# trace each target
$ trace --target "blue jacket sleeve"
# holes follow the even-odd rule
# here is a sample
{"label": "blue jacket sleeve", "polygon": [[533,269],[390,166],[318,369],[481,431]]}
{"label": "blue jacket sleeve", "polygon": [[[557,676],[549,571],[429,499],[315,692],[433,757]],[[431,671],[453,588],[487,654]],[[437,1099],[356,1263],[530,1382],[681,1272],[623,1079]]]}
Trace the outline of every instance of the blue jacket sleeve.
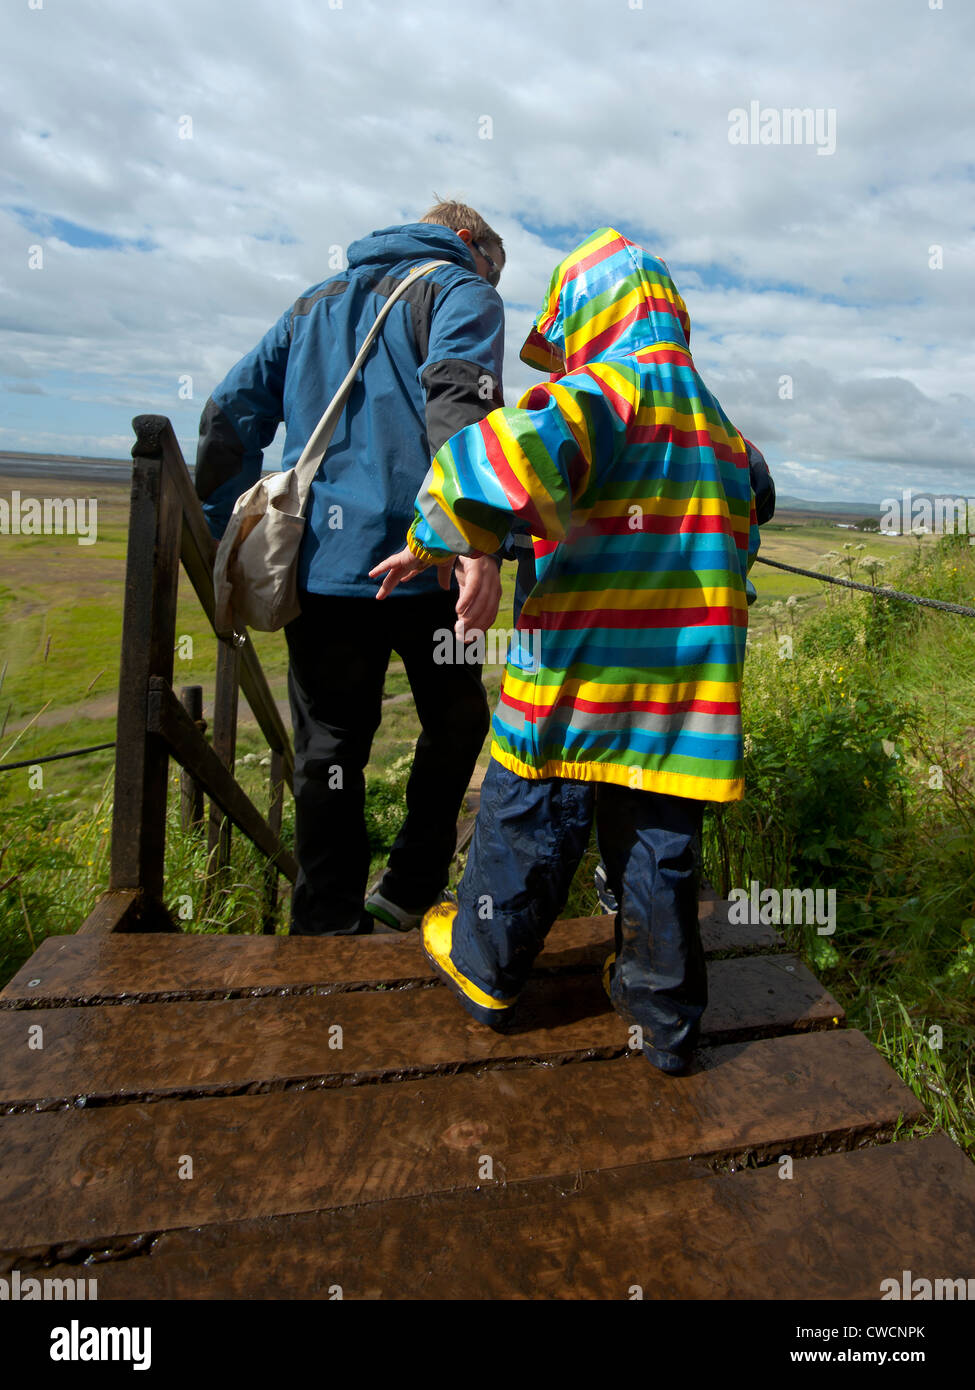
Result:
{"label": "blue jacket sleeve", "polygon": [[214,391],[201,416],[195,483],[211,533],[219,540],[225,529],[237,498],[260,478],[264,450],[272,441],[283,416],[284,385],[291,339],[289,309],[251,352],[241,359]]}
{"label": "blue jacket sleeve", "polygon": [[[424,392],[428,448],[432,457],[453,434],[484,419],[490,411],[504,405],[502,378],[504,346],[504,306],[497,292],[480,278],[463,280],[443,292],[436,301],[426,356],[418,374]],[[494,558],[500,569],[503,556],[497,553]]]}
{"label": "blue jacket sleeve", "polygon": [[775,486],[765,458],[753,444],[743,437],[749,462],[752,498],[747,568],[744,578],[748,605],[753,604],[757,598],[757,592],[749,576],[751,569],[760,547],[759,527],[773,517],[775,509]]}
{"label": "blue jacket sleeve", "polygon": [[502,375],[504,347],[504,311],[499,294],[482,279],[466,276],[445,287],[435,301],[425,357],[417,375],[424,392],[428,447],[431,458],[453,434],[483,419],[492,410],[503,405]]}
{"label": "blue jacket sleeve", "polygon": [[750,578],[750,572],[760,547],[760,538],[759,525],[756,518],[756,504],[754,491],[752,491],[748,550],[746,568],[743,576],[745,583],[746,596],[749,607],[757,600],[757,592]]}

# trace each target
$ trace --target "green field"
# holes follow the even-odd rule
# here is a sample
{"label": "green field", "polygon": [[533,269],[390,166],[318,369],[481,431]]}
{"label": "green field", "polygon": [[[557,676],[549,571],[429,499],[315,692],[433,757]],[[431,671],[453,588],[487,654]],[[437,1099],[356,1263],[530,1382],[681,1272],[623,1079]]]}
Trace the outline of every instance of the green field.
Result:
{"label": "green field", "polygon": [[[68,536],[2,536],[0,542],[0,764],[111,741],[114,734],[122,619],[129,497],[127,486],[98,484],[88,490],[98,498],[98,543],[87,548]],[[202,685],[205,718],[212,707],[217,644],[187,578],[181,571],[173,686]],[[111,752],[44,765],[44,790],[86,804],[113,765]],[[410,701],[389,704],[375,746],[375,763],[382,766],[409,749],[420,730]],[[253,639],[273,695],[287,717],[287,650],[283,633],[254,633]],[[387,677],[385,698],[407,693],[409,687],[401,662],[392,660]],[[242,708],[241,745],[243,752],[258,750],[261,735],[246,709]],[[33,496],[62,495],[66,486],[54,478],[40,482],[32,478],[28,487]],[[512,566],[506,566],[501,618],[510,613],[514,582]],[[493,698],[500,687],[500,670],[487,667],[484,682]],[[0,495],[28,484],[0,474]],[[27,771],[1,774],[27,790]]]}
{"label": "green field", "polygon": [[[850,556],[854,563],[853,578],[860,582],[870,582],[870,575],[855,567],[856,561],[873,555],[890,563],[917,544],[913,539],[859,533],[818,518],[807,520],[798,512],[779,514],[761,529],[760,556],[805,569],[822,570],[840,577],[849,577],[848,566],[839,560],[825,567],[822,557],[832,552]],[[791,595],[796,597],[796,619],[825,607],[827,586],[816,580],[772,568],[756,561],[750,575],[758,596],[750,614],[750,626],[754,637],[763,637],[772,630],[770,611],[776,602],[786,603]],[[883,582],[883,573],[878,572],[878,582]],[[854,548],[844,552],[845,544]]]}

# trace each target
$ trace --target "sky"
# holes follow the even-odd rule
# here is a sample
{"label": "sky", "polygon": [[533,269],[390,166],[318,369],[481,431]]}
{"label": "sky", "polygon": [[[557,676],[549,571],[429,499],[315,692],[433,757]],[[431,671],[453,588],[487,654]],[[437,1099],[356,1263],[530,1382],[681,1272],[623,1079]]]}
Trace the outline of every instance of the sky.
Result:
{"label": "sky", "polygon": [[[665,260],[690,312],[695,365],[738,428],[765,452],[780,492],[816,500],[878,500],[907,488],[975,497],[975,231],[971,53],[975,52],[975,6],[966,0],[680,0],[138,0],[3,0],[0,9],[0,450],[127,458],[133,414],[168,414],[192,463],[200,413],[212,388],[297,297],[335,272],[344,247],[371,230],[418,220],[439,194],[474,205],[505,240],[506,400],[512,405],[537,376],[517,356],[555,265],[595,228],[612,225]],[[279,459],[282,429],[266,460]]]}

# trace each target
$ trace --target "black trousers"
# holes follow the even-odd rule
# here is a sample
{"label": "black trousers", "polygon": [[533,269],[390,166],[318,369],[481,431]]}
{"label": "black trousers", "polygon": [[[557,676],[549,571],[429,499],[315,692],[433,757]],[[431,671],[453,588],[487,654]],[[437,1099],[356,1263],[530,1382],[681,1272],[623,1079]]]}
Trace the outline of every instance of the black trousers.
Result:
{"label": "black trousers", "polygon": [[285,630],[290,654],[289,687],[295,746],[296,847],[299,872],[293,895],[291,934],[355,934],[371,930],[372,918],[362,911],[371,854],[364,819],[364,771],[380,720],[384,677],[392,650],[402,658],[422,727],[406,792],[406,817],[389,856],[382,892],[406,910],[425,910],[445,887],[456,842],[456,820],[490,721],[480,664],[436,664],[436,632],[453,629],[456,617],[453,595],[448,592],[384,600],[301,593],[302,613]]}

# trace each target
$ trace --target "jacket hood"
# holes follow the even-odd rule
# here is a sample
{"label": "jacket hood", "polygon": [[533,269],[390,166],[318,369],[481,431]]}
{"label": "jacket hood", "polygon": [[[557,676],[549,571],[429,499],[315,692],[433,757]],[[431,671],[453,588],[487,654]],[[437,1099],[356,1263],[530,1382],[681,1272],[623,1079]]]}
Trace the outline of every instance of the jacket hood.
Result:
{"label": "jacket hood", "polygon": [[347,257],[350,269],[372,264],[394,265],[413,259],[447,259],[477,274],[473,257],[462,240],[451,229],[435,224],[415,223],[381,229],[353,242],[348,248]]}
{"label": "jacket hood", "polygon": [[686,309],[663,261],[654,257],[611,227],[595,231],[555,269],[545,300],[521,351],[521,360],[546,372],[571,372],[592,361],[629,355],[656,343],[669,343],[689,350],[690,324]]}

